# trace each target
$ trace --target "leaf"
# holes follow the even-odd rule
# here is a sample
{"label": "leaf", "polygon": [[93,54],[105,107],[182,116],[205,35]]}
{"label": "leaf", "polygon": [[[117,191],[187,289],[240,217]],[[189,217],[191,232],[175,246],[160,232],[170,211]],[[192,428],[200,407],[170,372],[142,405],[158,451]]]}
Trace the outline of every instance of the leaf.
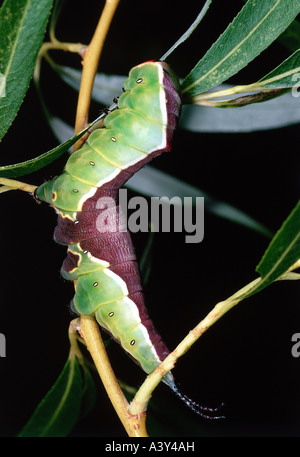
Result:
{"label": "leaf", "polygon": [[[278,37],[277,41],[278,41],[291,51],[293,52],[297,50],[300,46],[300,23],[296,20],[295,20],[291,22],[291,23],[285,31]],[[243,0],[244,4],[248,0]]]}
{"label": "leaf", "polygon": [[281,277],[284,279],[299,279],[299,275],[292,275],[286,272],[299,261],[300,257],[300,200],[273,238],[256,269],[260,276],[229,298],[234,304],[259,292]]}
{"label": "leaf", "polygon": [[[289,93],[257,105],[253,105],[249,104],[236,110],[194,105],[187,105],[183,106],[179,127],[186,130],[194,132],[221,133],[226,133],[262,131],[271,129],[280,128],[299,123],[300,121],[300,111],[299,98],[294,96],[290,91]],[[230,86],[223,84],[218,89],[225,89]]]}
{"label": "leaf", "polygon": [[207,12],[212,0],[206,0],[206,1],[200,12],[189,28],[184,33],[171,47],[159,60],[164,61],[173,53],[176,48],[187,40],[193,32],[198,26]]}
{"label": "leaf", "polygon": [[298,0],[267,0],[261,1],[253,0],[249,0],[225,31],[212,46],[184,80],[181,86],[183,94],[187,102],[193,96],[208,90],[223,82],[243,68],[256,57],[274,41],[288,26],[300,11],[300,5]]}
{"label": "leaf", "polygon": [[11,124],[17,113],[27,90],[33,73],[37,57],[44,35],[48,19],[52,5],[52,0],[5,0],[0,11],[0,109],[0,139],[2,139]]}
{"label": "leaf", "polygon": [[9,165],[4,166],[0,166],[0,177],[9,177],[13,178],[31,173],[40,169],[51,163],[61,156],[64,153],[93,126],[97,122],[99,118],[98,118],[90,124],[83,130],[76,135],[71,138],[58,146],[43,154],[33,159],[28,160],[20,163]]}
{"label": "leaf", "polygon": [[269,73],[255,84],[260,88],[265,89],[270,89],[291,88],[295,86],[295,82],[299,80],[300,72],[300,50],[298,50],[288,58],[282,62],[279,66]]}
{"label": "leaf", "polygon": [[275,280],[287,271],[300,257],[300,200],[296,206],[285,221],[272,240],[270,244],[256,269],[264,281],[264,287]]}
{"label": "leaf", "polygon": [[56,382],[40,403],[30,419],[18,436],[21,437],[59,437],[66,436],[71,430],[76,423],[80,415],[82,388],[81,374],[79,364],[75,356],[69,358]]}
{"label": "leaf", "polygon": [[[271,89],[271,90],[259,92],[230,99],[220,100],[216,100],[212,99],[208,100],[209,101],[204,100],[203,104],[211,107],[226,108],[238,108],[249,105],[255,103],[261,103],[275,98],[281,96],[286,93],[288,89]],[[201,106],[201,99],[199,103]]]}
{"label": "leaf", "polygon": [[[110,105],[114,97],[119,95],[122,91],[122,85],[127,76],[112,75],[108,75],[101,73],[97,73],[95,77],[94,82],[92,94],[92,99],[97,102],[106,105]],[[59,65],[52,62],[52,68],[54,69],[64,82],[77,91],[79,90],[81,78],[81,71],[71,67]]]}
{"label": "leaf", "polygon": [[80,363],[83,377],[82,395],[81,410],[81,418],[86,416],[91,411],[95,404],[97,396],[96,387],[92,376],[88,368],[85,363]]}

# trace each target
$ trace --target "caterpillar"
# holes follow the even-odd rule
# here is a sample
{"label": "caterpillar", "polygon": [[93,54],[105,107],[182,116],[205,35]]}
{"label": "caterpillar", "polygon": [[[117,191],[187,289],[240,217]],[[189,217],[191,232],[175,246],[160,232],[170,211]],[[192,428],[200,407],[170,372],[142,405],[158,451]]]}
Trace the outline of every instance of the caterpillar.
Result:
{"label": "caterpillar", "polygon": [[[94,130],[80,149],[71,154],[61,175],[39,186],[36,192],[36,199],[49,203],[58,213],[58,222],[53,236],[57,243],[68,246],[67,256],[62,265],[61,274],[66,280],[77,280],[76,291],[71,306],[78,314],[94,315],[97,321],[125,350],[141,367],[147,374],[151,373],[170,352],[158,333],[149,317],[144,300],[139,271],[130,235],[123,227],[122,217],[118,203],[118,190],[131,176],[152,159],[163,152],[171,150],[172,137],[180,115],[181,107],[178,78],[166,63],[161,61],[147,61],[130,70],[128,78],[124,81],[123,92],[117,100],[117,108],[105,116],[104,128]],[[162,380],[183,398],[174,382],[173,375],[169,372]],[[188,400],[191,407],[193,402]]]}

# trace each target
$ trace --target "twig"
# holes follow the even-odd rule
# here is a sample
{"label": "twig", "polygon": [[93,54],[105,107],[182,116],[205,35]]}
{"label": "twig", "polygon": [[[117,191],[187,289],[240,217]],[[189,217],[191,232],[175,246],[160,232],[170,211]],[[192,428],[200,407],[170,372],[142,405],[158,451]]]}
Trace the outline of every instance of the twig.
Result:
{"label": "twig", "polygon": [[[205,332],[209,328],[231,309],[243,300],[251,295],[254,291],[259,289],[264,280],[263,278],[259,277],[251,282],[227,299],[218,303],[208,314],[179,344],[172,353],[169,354],[166,358],[156,369],[153,373],[148,376],[143,384],[140,388],[135,397],[130,405],[129,410],[130,414],[138,414],[146,410],[148,403],[153,391],[167,373],[173,369],[178,359],[188,351],[191,347]],[[276,279],[278,280],[299,279],[299,276],[295,277],[290,275],[292,271],[300,267],[300,259],[283,274]]]}
{"label": "twig", "polygon": [[146,419],[145,413],[131,414],[128,411],[128,403],[121,389],[113,371],[105,349],[103,341],[100,335],[98,325],[93,317],[82,315],[80,318],[80,332],[93,359],[100,377],[105,387],[109,397],[126,431],[130,437],[148,437],[145,425]]}
{"label": "twig", "polygon": [[37,187],[38,186],[28,184],[23,182],[11,179],[5,178],[0,178],[0,185],[4,185],[5,191],[12,190],[21,190],[30,193],[34,193],[34,192]]}
{"label": "twig", "polygon": [[[96,74],[102,50],[110,25],[119,2],[119,0],[107,0],[94,34],[90,43],[83,57],[83,67],[81,83],[78,100],[75,125],[75,134],[81,131],[87,124],[88,116],[94,79]],[[74,144],[73,151],[77,150],[82,145],[82,140]]]}

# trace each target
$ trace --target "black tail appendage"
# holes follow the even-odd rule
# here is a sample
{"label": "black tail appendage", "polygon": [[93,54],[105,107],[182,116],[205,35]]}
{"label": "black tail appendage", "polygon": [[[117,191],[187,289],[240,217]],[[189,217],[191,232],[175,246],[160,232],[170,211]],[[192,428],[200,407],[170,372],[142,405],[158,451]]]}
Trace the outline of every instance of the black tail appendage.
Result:
{"label": "black tail appendage", "polygon": [[224,403],[221,403],[221,405],[215,408],[207,407],[202,406],[192,400],[179,390],[177,386],[174,384],[170,386],[176,395],[194,412],[205,419],[214,420],[219,419],[223,419],[226,417],[224,416],[214,414],[217,412],[224,406]]}

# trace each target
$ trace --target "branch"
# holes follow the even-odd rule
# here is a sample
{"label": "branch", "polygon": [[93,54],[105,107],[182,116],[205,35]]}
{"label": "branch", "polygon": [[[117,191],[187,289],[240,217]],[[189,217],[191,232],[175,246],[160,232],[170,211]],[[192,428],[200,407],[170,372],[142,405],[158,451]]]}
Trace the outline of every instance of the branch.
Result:
{"label": "branch", "polygon": [[[178,359],[188,351],[191,347],[205,332],[209,328],[221,318],[225,314],[237,304],[255,293],[255,291],[261,291],[260,287],[264,280],[260,277],[254,280],[225,300],[218,303],[200,323],[192,330],[189,333],[155,370],[155,371],[148,376],[143,384],[138,391],[129,408],[130,414],[139,414],[146,410],[149,401],[153,391],[167,373],[173,369]],[[300,275],[292,274],[293,270],[300,268],[300,259],[295,264],[290,267],[286,272],[279,277],[276,281],[294,279],[299,279]]]}
{"label": "branch", "polygon": [[0,178],[0,185],[4,186],[0,188],[0,192],[3,192],[11,190],[20,190],[33,194],[37,186],[28,184],[23,182],[11,179],[5,178]]}
{"label": "branch", "polygon": [[[119,2],[119,0],[106,0],[105,6],[102,13],[93,37],[83,57],[83,69],[81,83],[78,100],[75,125],[75,134],[81,131],[83,126],[84,128],[87,123],[93,85],[99,62],[102,50],[110,25]],[[81,145],[83,140],[82,139],[77,143],[74,144],[73,151],[77,150]]]}
{"label": "branch", "polygon": [[146,417],[145,413],[131,414],[128,411],[128,403],[121,389],[113,371],[109,360],[100,334],[98,325],[92,316],[81,315],[80,320],[80,332],[92,357],[100,377],[104,385],[108,395],[126,431],[130,437],[148,437],[147,432],[145,427]]}

